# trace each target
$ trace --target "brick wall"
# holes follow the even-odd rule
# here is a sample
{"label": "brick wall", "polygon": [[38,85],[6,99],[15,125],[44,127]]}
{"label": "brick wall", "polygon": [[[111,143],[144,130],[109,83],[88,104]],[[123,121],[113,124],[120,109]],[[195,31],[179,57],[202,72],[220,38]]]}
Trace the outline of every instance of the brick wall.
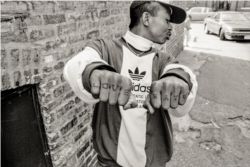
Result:
{"label": "brick wall", "polygon": [[[76,97],[64,79],[62,73],[64,66],[68,60],[84,49],[86,43],[97,38],[104,38],[113,39],[124,35],[127,30],[129,22],[129,6],[131,2],[127,1],[70,1],[6,1],[1,3],[1,91],[12,89],[29,84],[38,84],[39,101],[43,118],[53,165],[55,167],[67,166],[71,167],[88,166],[93,166],[96,161],[96,154],[93,149],[91,140],[92,134],[90,126],[94,106],[85,103]],[[183,48],[183,24],[174,25],[173,37],[161,49],[176,57]],[[176,5],[181,5],[181,3],[176,2]]]}

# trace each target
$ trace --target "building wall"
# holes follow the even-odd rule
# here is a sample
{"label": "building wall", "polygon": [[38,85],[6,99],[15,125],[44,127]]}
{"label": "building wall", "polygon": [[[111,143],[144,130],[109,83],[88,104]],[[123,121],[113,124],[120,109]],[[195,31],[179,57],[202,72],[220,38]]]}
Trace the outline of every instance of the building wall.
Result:
{"label": "building wall", "polygon": [[196,1],[188,0],[190,1],[185,1],[186,3],[186,8],[189,9],[193,7],[206,7],[207,5],[207,1],[203,0]]}
{"label": "building wall", "polygon": [[[83,50],[87,42],[91,41],[97,38],[106,38],[111,39],[123,36],[127,30],[129,22],[129,9],[130,1],[26,1],[6,1],[1,3],[1,91],[12,89],[29,84],[38,84],[39,100],[52,160],[54,167],[69,166],[69,167],[92,166],[96,163],[96,154],[92,146],[92,133],[90,125],[94,106],[85,103],[75,96],[71,89],[64,79],[62,73],[64,66],[68,60]],[[173,35],[166,45],[159,47],[163,50],[176,57],[183,48],[183,24],[178,25],[173,25]],[[182,3],[178,2],[174,2],[174,4],[184,7]]]}
{"label": "building wall", "polygon": [[246,0],[244,1],[237,1],[237,11],[249,12],[250,10],[250,2]]}

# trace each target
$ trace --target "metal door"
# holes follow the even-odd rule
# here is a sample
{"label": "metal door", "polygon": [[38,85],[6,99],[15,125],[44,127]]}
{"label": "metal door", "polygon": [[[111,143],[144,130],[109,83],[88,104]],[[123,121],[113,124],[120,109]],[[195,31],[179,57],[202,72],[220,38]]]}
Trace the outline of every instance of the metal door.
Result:
{"label": "metal door", "polygon": [[35,86],[33,84],[28,86],[20,87],[20,88],[1,92],[1,147],[2,145],[1,166],[4,167],[48,167],[52,166],[50,158],[48,152],[48,147],[43,124],[40,114]]}

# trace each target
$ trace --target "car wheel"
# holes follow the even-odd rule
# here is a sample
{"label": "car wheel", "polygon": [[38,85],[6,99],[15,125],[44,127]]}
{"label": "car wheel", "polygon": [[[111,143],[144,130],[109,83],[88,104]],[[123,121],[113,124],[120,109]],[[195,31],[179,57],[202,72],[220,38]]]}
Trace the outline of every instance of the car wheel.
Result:
{"label": "car wheel", "polygon": [[223,29],[222,29],[219,36],[220,36],[220,40],[224,41],[225,39],[226,41],[225,34],[225,33]]}
{"label": "car wheel", "polygon": [[205,25],[204,28],[205,33],[207,34],[211,33],[210,32],[207,27],[207,25]]}

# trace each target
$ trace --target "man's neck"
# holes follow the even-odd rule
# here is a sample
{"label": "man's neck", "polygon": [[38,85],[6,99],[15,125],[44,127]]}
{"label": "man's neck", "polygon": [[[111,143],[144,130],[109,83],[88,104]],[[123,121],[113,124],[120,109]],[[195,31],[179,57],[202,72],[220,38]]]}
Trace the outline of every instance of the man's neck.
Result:
{"label": "man's neck", "polygon": [[127,31],[127,32],[124,37],[124,38],[126,41],[128,43],[134,48],[137,50],[142,51],[146,51],[150,50],[151,46],[152,48],[153,42],[147,39],[140,35],[140,33],[138,33],[136,34],[131,31]]}

